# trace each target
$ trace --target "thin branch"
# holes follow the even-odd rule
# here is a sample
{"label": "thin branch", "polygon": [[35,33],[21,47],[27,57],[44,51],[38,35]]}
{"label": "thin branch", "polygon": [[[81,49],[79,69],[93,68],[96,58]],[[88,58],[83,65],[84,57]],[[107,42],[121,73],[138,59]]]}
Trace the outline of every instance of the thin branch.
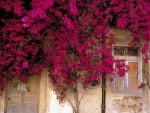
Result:
{"label": "thin branch", "polygon": [[66,99],[68,100],[71,105],[73,109],[73,111],[77,112],[76,111],[75,106],[73,104],[70,98],[66,95]]}
{"label": "thin branch", "polygon": [[80,106],[81,101],[85,95],[87,93],[84,93],[88,91],[89,88],[87,88],[87,90],[85,90],[81,97],[80,97],[78,105],[79,104]]}
{"label": "thin branch", "polygon": [[28,42],[29,42],[34,38],[30,38],[26,40],[26,41],[21,47],[25,46]]}

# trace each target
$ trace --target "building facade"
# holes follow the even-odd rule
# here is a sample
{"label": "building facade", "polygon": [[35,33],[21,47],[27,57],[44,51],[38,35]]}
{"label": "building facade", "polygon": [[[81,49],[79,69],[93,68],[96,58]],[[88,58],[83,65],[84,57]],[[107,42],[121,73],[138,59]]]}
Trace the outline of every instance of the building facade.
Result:
{"label": "building facade", "polygon": [[[130,32],[126,30],[121,30],[112,28],[112,32],[116,34],[115,35],[116,44],[114,45],[114,49],[113,53],[115,59],[125,59],[126,63],[129,67],[129,70],[124,77],[119,77],[116,75],[114,76],[114,80],[112,81],[109,80],[109,76],[106,85],[106,113],[150,113],[150,107],[149,109],[150,101],[150,88],[149,83],[150,79],[149,75],[150,71],[150,60],[147,64],[142,62],[142,58],[140,54],[140,49],[138,46],[134,48],[129,48],[128,44],[131,40]],[[73,113],[70,105],[67,101],[63,104],[59,104],[56,95],[53,90],[53,88],[48,78],[48,72],[44,69],[40,77],[33,76],[29,79],[27,83],[21,83],[16,80],[9,82],[5,92],[0,94],[0,113]],[[81,102],[80,109],[80,113],[101,113],[101,83],[95,86],[91,86],[91,88],[85,91],[81,87],[79,91],[80,96],[83,94],[85,94]],[[141,83],[146,83],[145,87],[138,88]]]}

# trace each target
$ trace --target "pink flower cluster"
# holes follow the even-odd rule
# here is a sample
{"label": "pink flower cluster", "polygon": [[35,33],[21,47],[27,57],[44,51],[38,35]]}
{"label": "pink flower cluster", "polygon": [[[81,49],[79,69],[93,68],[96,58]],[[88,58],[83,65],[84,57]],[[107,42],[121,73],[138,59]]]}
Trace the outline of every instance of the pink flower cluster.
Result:
{"label": "pink flower cluster", "polygon": [[149,50],[150,32],[150,9],[149,7],[150,3],[146,0],[125,0],[120,2],[120,0],[94,0],[90,1],[86,0],[34,0],[26,2],[26,0],[0,0],[0,11],[2,15],[0,18],[0,73],[1,71],[0,80],[0,90],[3,90],[8,80],[15,78],[24,81],[30,76],[34,74],[40,74],[43,68],[47,68],[50,73],[50,78],[54,86],[56,86],[58,90],[62,94],[60,98],[64,96],[62,92],[70,88],[74,88],[76,83],[81,82],[85,88],[94,80],[100,80],[102,74],[113,74],[115,70],[119,76],[123,76],[127,69],[123,62],[117,61],[116,66],[116,71],[113,67],[114,61],[112,54],[112,44],[114,43],[113,36],[110,32],[109,29],[111,25],[123,29],[129,29],[136,45],[142,42],[146,42],[143,46],[142,51],[144,59],[148,60],[147,54]]}

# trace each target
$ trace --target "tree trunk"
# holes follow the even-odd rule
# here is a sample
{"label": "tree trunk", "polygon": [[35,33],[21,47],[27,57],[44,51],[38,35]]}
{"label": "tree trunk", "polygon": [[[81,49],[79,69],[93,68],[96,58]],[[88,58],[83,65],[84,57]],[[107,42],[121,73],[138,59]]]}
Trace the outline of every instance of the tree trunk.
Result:
{"label": "tree trunk", "polygon": [[74,113],[80,113],[79,108],[79,97],[78,92],[79,94],[78,90],[78,86],[76,82],[76,86],[74,94],[75,104],[76,112]]}

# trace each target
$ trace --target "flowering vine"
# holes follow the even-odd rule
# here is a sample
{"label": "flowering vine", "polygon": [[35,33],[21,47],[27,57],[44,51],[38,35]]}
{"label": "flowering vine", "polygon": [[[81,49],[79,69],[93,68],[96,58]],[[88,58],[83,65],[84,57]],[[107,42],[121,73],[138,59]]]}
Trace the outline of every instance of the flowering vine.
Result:
{"label": "flowering vine", "polygon": [[[120,0],[50,0],[43,0],[45,1],[37,0],[0,0],[0,13],[2,14],[0,18],[0,72],[1,70],[0,79],[0,90],[3,90],[8,80],[15,78],[24,81],[30,76],[34,74],[39,74],[43,68],[47,68],[50,73],[50,77],[54,86],[56,86],[59,94],[61,94],[62,99],[65,95],[65,90],[76,87],[76,83],[81,82],[85,88],[94,80],[100,80],[101,73],[111,74],[114,73],[113,64],[115,61],[111,53],[112,52],[113,36],[109,30],[110,26],[114,26],[123,29],[129,29],[134,40],[129,44],[132,46],[138,45],[142,41],[143,45],[141,51],[146,62],[149,58],[148,56],[150,36],[150,7],[149,9],[150,2],[146,0],[124,0],[120,2]],[[123,70],[118,71],[122,77]],[[82,74],[83,71],[86,74]]]}

